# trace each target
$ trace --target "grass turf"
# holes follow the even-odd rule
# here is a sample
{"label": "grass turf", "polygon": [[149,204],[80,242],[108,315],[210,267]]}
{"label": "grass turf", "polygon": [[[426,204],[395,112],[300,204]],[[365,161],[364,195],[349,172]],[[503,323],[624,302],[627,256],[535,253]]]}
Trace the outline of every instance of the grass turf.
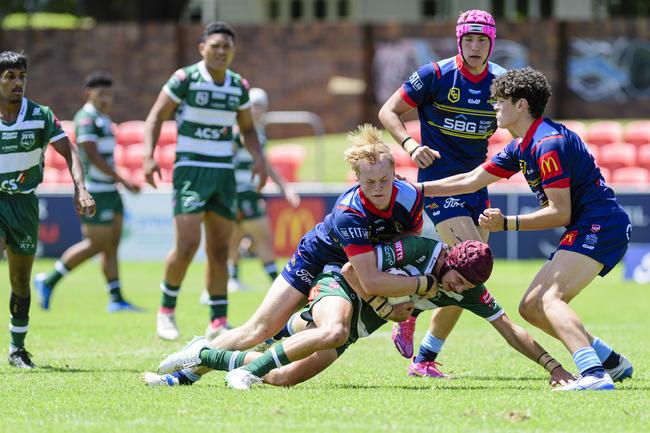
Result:
{"label": "grass turf", "polygon": [[[41,312],[34,299],[27,345],[39,369],[25,372],[10,368],[5,361],[0,362],[0,399],[3,409],[0,432],[158,432],[234,431],[429,432],[537,432],[648,431],[650,399],[650,348],[646,345],[649,325],[647,287],[622,282],[620,267],[605,279],[599,279],[572,303],[589,329],[626,355],[635,365],[635,376],[610,393],[552,393],[547,386],[545,371],[512,350],[490,325],[466,312],[447,342],[439,361],[445,364],[442,370],[453,373],[453,380],[427,380],[406,377],[407,362],[392,347],[388,325],[351,347],[332,367],[316,378],[290,389],[265,386],[243,393],[225,389],[222,372],[212,373],[193,387],[147,389],[139,377],[144,370],[154,370],[163,356],[182,347],[182,343],[163,342],[154,335],[155,313],[160,295],[158,288],[163,263],[122,263],[123,287],[126,297],[147,310],[143,313],[105,313],[106,297],[97,262],[87,263],[71,273],[55,290],[50,312]],[[542,262],[498,262],[489,285],[492,293],[516,322],[524,324],[517,312],[517,301]],[[203,264],[193,264],[180,295],[177,318],[184,340],[202,332],[207,322],[207,307],[197,304],[203,277]],[[231,322],[240,324],[257,306],[268,283],[258,261],[244,261],[241,272],[246,283],[260,290],[231,294]],[[557,342],[526,325],[536,338],[570,370],[576,370],[567,351]],[[1,263],[0,274],[5,301],[9,293],[6,261]],[[429,316],[425,312],[419,320],[415,341],[421,340]],[[52,262],[43,260],[35,264],[35,271],[51,270]],[[2,348],[8,346],[8,331],[0,333]]]}

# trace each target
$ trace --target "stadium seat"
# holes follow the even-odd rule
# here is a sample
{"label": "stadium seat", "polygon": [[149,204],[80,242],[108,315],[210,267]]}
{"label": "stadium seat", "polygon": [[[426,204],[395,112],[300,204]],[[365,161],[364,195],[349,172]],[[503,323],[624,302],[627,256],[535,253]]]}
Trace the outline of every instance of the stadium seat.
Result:
{"label": "stadium seat", "polygon": [[623,127],[618,121],[597,121],[590,124],[587,131],[587,136],[582,138],[587,142],[599,145],[603,145],[617,143],[623,141]]}
{"label": "stadium seat", "polygon": [[565,120],[557,122],[560,123],[570,130],[576,133],[583,141],[587,141],[587,133],[588,129],[585,123],[580,121],[574,120]]}
{"label": "stadium seat", "polygon": [[403,166],[401,167],[396,167],[396,174],[405,177],[408,181],[413,183],[417,182],[418,178],[418,168],[416,167],[407,167]]}
{"label": "stadium seat", "polygon": [[142,185],[145,181],[144,174],[142,167],[139,167],[129,170],[129,180],[138,185]]}
{"label": "stadium seat", "polygon": [[144,146],[141,142],[137,144],[132,144],[125,148],[124,152],[125,152],[124,166],[131,170],[138,168],[142,168],[143,158],[143,154]]}
{"label": "stadium seat", "polygon": [[58,174],[59,178],[58,179],[58,183],[65,184],[72,184],[72,178],[69,171],[67,167],[63,168],[58,169]]}
{"label": "stadium seat", "polygon": [[174,163],[176,154],[175,150],[175,146],[169,145],[165,145],[167,146],[157,147],[155,152],[155,156],[161,168],[165,168],[170,169],[172,168]]}
{"label": "stadium seat", "polygon": [[72,143],[75,143],[75,130],[74,121],[68,120],[61,120],[59,122],[62,128],[66,133],[69,139]]}
{"label": "stadium seat", "polygon": [[59,169],[66,168],[67,170],[67,165],[65,159],[55,150],[53,146],[48,145],[45,152],[45,163],[46,167],[49,167]]}
{"label": "stadium seat", "polygon": [[500,128],[497,128],[492,136],[488,140],[490,145],[494,144],[501,145],[501,149],[505,144],[507,144],[513,140],[512,136],[508,130]]}
{"label": "stadium seat", "polygon": [[117,144],[114,149],[114,162],[116,167],[124,167],[126,164],[127,154],[126,149],[123,145]]}
{"label": "stadium seat", "polygon": [[[164,183],[168,184],[172,183],[173,177],[173,170],[174,169],[170,168],[161,167],[161,182]],[[158,180],[157,178],[156,181]]]}
{"label": "stadium seat", "polygon": [[634,145],[627,143],[614,143],[601,146],[599,150],[599,155],[598,164],[611,170],[615,170],[622,167],[631,167],[636,165],[636,156],[637,150]]}
{"label": "stadium seat", "polygon": [[278,173],[288,182],[296,182],[298,170],[304,161],[306,151],[302,145],[294,144],[283,144],[270,147],[267,151],[267,157],[269,162]]}
{"label": "stadium seat", "polygon": [[393,145],[391,148],[391,152],[394,158],[396,167],[416,167],[415,163],[412,160],[408,153],[401,148],[397,145]]}
{"label": "stadium seat", "polygon": [[116,135],[115,133],[117,142],[123,145],[129,145],[138,143],[142,143],[144,140],[144,128],[145,122],[141,120],[134,120],[132,121],[127,121],[119,124],[117,128]]}
{"label": "stadium seat", "polygon": [[635,121],[631,122],[625,126],[624,131],[624,141],[638,146],[650,144],[650,120],[642,120],[640,121]]}
{"label": "stadium seat", "polygon": [[159,146],[163,146],[171,144],[176,143],[177,139],[177,130],[176,121],[172,120],[168,120],[163,122],[160,133],[159,139],[157,145]]}
{"label": "stadium seat", "polygon": [[650,167],[650,144],[646,144],[639,147],[637,151],[637,166],[648,167]]}
{"label": "stadium seat", "polygon": [[55,168],[46,166],[44,169],[43,174],[43,183],[49,185],[54,184],[58,184],[59,182],[60,175],[59,174],[59,170]]}
{"label": "stadium seat", "polygon": [[410,120],[412,121],[408,121],[404,124],[407,131],[409,135],[413,138],[419,143],[421,143],[421,131],[420,124],[419,120]]}
{"label": "stadium seat", "polygon": [[638,185],[647,185],[650,181],[650,172],[648,169],[641,167],[624,167],[618,169],[613,172],[612,177],[612,184]]}

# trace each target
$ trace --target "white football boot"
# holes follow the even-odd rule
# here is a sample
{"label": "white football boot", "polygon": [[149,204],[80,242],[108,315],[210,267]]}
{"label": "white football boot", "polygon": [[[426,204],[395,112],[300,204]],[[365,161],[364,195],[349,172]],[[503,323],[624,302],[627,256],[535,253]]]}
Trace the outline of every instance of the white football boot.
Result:
{"label": "white football boot", "polygon": [[263,383],[262,379],[254,375],[249,371],[242,367],[229,371],[225,377],[225,381],[228,387],[237,390],[249,390],[253,384],[261,384]]}
{"label": "white football boot", "polygon": [[553,391],[579,391],[596,390],[600,391],[607,390],[615,390],[614,384],[610,376],[606,372],[602,378],[592,375],[582,376],[566,385],[554,388]]}
{"label": "white football boot", "polygon": [[157,334],[161,339],[174,341],[178,339],[180,335],[175,319],[175,314],[173,313],[169,314],[158,311],[157,316],[157,324],[156,328]]}
{"label": "white football boot", "polygon": [[159,374],[165,374],[191,367],[198,366],[200,363],[200,353],[203,348],[211,348],[210,342],[202,336],[198,336],[193,339],[180,351],[172,354],[168,356],[159,364],[158,371]]}

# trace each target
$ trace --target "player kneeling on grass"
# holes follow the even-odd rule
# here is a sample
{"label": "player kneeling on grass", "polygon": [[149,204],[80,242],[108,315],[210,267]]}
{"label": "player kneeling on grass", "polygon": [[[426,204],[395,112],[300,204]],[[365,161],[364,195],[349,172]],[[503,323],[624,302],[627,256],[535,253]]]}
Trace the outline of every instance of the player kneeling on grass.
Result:
{"label": "player kneeling on grass", "polygon": [[288,325],[289,337],[273,346],[264,353],[231,351],[212,348],[205,339],[197,337],[182,351],[168,357],[159,365],[159,374],[145,373],[144,379],[149,386],[190,384],[200,378],[192,368],[198,366],[228,371],[225,382],[234,389],[249,389],[252,384],[264,382],[274,385],[294,385],[310,378],[327,368],[357,339],[369,335],[386,322],[386,318],[393,320],[404,320],[413,308],[412,299],[420,309],[431,309],[453,304],[469,310],[490,321],[511,345],[527,357],[540,363],[551,373],[551,384],[565,384],[573,377],[521,328],[510,321],[500,307],[481,284],[489,278],[493,262],[491,251],[486,244],[476,241],[466,241],[448,250],[447,245],[434,240],[411,236],[402,240],[377,246],[375,250],[378,267],[384,272],[396,266],[403,267],[410,274],[425,279],[435,277],[435,290],[424,297],[414,295],[405,303],[391,305],[399,300],[374,295],[363,289],[349,263],[342,270],[320,273],[310,291],[309,304],[293,316]]}

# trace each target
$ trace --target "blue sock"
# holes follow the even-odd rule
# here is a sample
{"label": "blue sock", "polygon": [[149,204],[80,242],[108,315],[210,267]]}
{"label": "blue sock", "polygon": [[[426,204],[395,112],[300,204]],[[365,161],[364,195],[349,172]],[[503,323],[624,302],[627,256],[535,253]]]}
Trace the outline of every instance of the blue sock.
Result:
{"label": "blue sock", "polygon": [[604,371],[601,361],[600,361],[596,352],[592,347],[583,347],[572,354],[575,363],[582,376],[591,375],[599,377],[603,377]]}
{"label": "blue sock", "polygon": [[201,379],[201,376],[194,373],[189,369],[185,369],[174,372],[170,375],[176,377],[179,381],[179,385],[191,385],[195,382]]}
{"label": "blue sock", "polygon": [[429,362],[434,361],[441,350],[444,344],[445,340],[437,338],[427,331],[421,343],[418,354],[415,359],[414,362],[418,363],[427,361]]}
{"label": "blue sock", "polygon": [[620,362],[620,355],[617,353],[603,341],[597,337],[595,337],[591,344],[591,346],[596,352],[599,359],[602,363],[604,368],[613,368],[617,366]]}

